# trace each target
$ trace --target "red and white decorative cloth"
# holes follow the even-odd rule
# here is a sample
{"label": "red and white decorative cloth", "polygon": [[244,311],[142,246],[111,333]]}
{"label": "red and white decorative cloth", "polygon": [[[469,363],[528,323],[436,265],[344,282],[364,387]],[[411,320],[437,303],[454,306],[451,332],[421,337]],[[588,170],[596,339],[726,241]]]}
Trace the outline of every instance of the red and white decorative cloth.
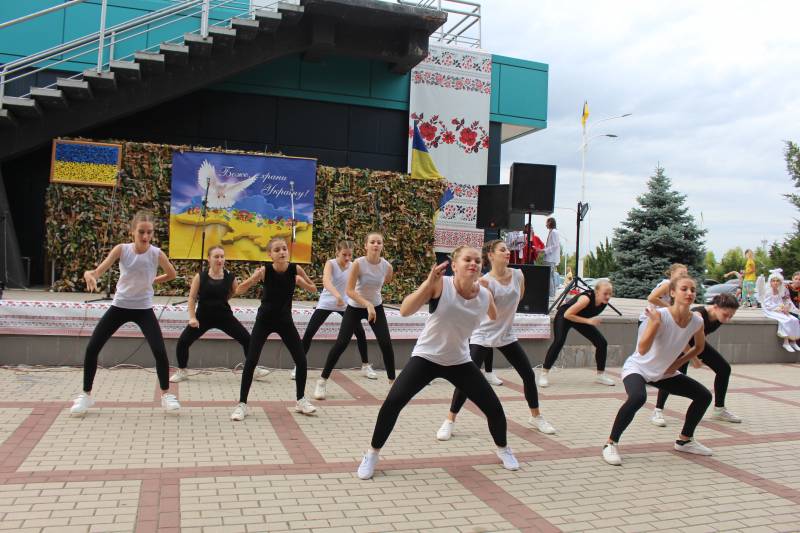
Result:
{"label": "red and white decorative cloth", "polygon": [[[428,57],[411,71],[409,133],[413,131],[413,123],[418,121],[419,131],[438,170],[449,182],[435,225],[435,247],[437,251],[449,252],[458,245],[466,244],[482,246],[484,231],[476,229],[477,201],[477,186],[487,182],[492,55],[476,49],[430,45]],[[409,140],[409,165],[410,169],[411,144]]]}
{"label": "red and white decorative cloth", "polygon": [[[90,303],[59,301],[0,300],[0,335],[31,335],[90,336],[99,320],[109,307],[110,303]],[[402,317],[396,309],[385,308],[392,339],[418,339],[429,313],[419,312],[409,317]],[[155,305],[154,310],[165,338],[178,338],[187,324],[188,319],[187,306]],[[537,339],[550,337],[549,316],[521,314],[515,318],[514,333],[520,338]],[[334,312],[317,333],[314,338],[330,340],[337,338],[340,323],[340,316]],[[258,308],[254,306],[232,307],[235,317],[248,329],[252,331]],[[302,335],[313,312],[313,308],[296,306],[292,312],[295,324]],[[135,324],[129,323],[122,326],[114,336],[120,337],[141,337],[141,332]],[[217,330],[210,330],[203,338],[228,339],[227,335]],[[375,339],[371,329],[365,327],[368,339]]]}

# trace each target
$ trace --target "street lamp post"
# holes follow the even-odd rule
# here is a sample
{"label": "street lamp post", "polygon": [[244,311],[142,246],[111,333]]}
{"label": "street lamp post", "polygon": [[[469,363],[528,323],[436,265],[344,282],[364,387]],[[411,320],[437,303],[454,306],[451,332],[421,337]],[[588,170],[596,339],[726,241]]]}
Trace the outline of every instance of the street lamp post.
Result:
{"label": "street lamp post", "polygon": [[[586,153],[590,142],[595,139],[603,137],[614,138],[618,138],[617,134],[598,134],[589,138],[588,114],[587,110],[587,120],[583,122],[582,131],[582,143],[580,148],[581,152],[581,195],[580,199],[581,203],[586,203],[585,192],[586,184],[585,167]],[[595,124],[617,119],[624,118],[632,115],[632,113],[627,113],[620,115],[598,120]],[[583,277],[583,261],[577,257],[579,266],[579,276]],[[583,247],[585,255],[588,246]],[[587,245],[589,241],[587,237]]]}

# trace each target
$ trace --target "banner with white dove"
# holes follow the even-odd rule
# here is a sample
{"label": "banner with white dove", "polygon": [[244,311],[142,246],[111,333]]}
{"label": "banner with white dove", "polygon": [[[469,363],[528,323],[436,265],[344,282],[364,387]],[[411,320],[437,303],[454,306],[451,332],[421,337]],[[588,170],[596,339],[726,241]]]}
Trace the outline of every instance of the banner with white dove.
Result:
{"label": "banner with white dove", "polygon": [[[239,155],[204,152],[174,152],[173,157],[170,214],[169,257],[175,259],[198,259],[205,256],[211,246],[222,245],[227,260],[269,261],[268,248],[269,239],[277,236],[284,237],[289,245],[291,262],[310,263],[316,176],[316,159],[290,157]],[[203,227],[205,230],[205,247],[201,249]],[[207,210],[202,209],[205,198]]]}

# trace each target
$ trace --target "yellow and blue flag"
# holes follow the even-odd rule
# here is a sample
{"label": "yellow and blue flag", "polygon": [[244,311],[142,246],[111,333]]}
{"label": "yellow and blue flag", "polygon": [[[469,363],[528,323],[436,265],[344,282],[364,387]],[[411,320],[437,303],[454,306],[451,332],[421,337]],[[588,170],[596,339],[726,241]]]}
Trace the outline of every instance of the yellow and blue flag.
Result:
{"label": "yellow and blue flag", "polygon": [[585,100],[582,111],[581,118],[582,127],[585,128],[587,120],[588,120],[589,114],[588,102],[586,101]]}
{"label": "yellow and blue flag", "polygon": [[55,140],[54,144],[51,174],[51,181],[55,182],[90,185],[113,186],[116,182],[121,160],[122,145],[117,144]]}
{"label": "yellow and blue flag", "polygon": [[411,162],[411,170],[410,177],[413,179],[443,179],[443,177],[439,172],[434,163],[428,151],[424,141],[420,133],[417,122],[415,121],[413,131],[412,153]]}

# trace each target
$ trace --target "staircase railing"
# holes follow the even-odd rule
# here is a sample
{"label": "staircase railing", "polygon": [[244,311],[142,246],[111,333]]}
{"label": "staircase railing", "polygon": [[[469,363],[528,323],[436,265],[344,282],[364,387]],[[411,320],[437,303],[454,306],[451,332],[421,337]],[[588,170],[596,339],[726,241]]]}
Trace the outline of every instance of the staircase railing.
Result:
{"label": "staircase railing", "polygon": [[[253,18],[256,10],[269,10],[278,5],[279,1],[251,0],[169,0],[172,4],[107,28],[107,16],[108,0],[101,0],[97,31],[4,64],[0,70],[0,109],[2,109],[7,86],[11,83],[34,75],[41,71],[53,69],[93,54],[97,54],[95,70],[99,73],[108,68],[111,62],[129,59],[137,52],[148,51],[163,44],[181,40],[186,33],[198,33],[204,38],[208,36],[211,16],[215,10],[223,16],[230,15],[214,22],[213,26],[224,25],[235,18]],[[149,47],[121,57],[115,57],[116,50],[120,43],[178,23],[179,29],[174,36],[163,39]],[[71,0],[65,3],[1,23],[0,29],[16,26],[45,15],[70,8],[82,3],[87,0]],[[199,19],[198,28],[186,32],[185,20]],[[84,72],[78,72],[70,78],[80,77]]]}
{"label": "staircase railing", "polygon": [[481,48],[481,3],[465,0],[396,0],[400,4],[409,6],[432,9],[448,13],[447,23],[441,27],[431,35],[430,40],[446,44],[451,44],[477,48]]}

